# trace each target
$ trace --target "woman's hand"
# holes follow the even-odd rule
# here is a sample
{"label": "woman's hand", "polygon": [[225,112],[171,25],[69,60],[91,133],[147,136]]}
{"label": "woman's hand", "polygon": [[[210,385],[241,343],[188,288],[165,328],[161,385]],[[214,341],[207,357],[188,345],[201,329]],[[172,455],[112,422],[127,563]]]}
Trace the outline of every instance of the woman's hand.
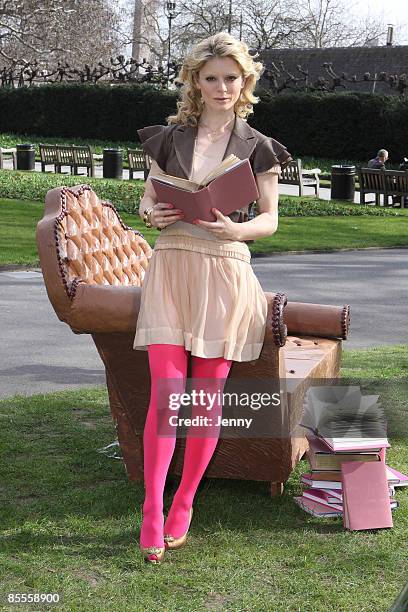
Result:
{"label": "woman's hand", "polygon": [[212,222],[208,222],[198,219],[192,222],[196,225],[205,229],[213,234],[217,237],[222,239],[239,240],[239,236],[240,224],[232,221],[229,216],[225,216],[217,209],[212,207],[211,211],[216,217],[216,221]]}
{"label": "woman's hand", "polygon": [[156,203],[153,207],[153,209],[150,216],[150,220],[153,226],[161,229],[184,218],[184,213],[180,210],[174,208],[173,204],[165,203]]}

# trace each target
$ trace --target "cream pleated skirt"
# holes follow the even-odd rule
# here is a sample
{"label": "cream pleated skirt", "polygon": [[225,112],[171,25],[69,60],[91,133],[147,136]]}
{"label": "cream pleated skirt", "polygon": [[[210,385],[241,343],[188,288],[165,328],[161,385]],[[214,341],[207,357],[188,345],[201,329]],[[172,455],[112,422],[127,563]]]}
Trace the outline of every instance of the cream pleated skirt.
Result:
{"label": "cream pleated skirt", "polygon": [[193,236],[168,236],[158,237],[143,283],[140,310],[133,347],[137,350],[147,350],[147,346],[153,344],[165,344],[182,345],[193,355],[206,358],[221,357],[236,361],[250,361],[258,358],[264,341],[267,312],[267,300],[250,264],[251,255],[247,245],[241,242],[223,242],[203,240]]}

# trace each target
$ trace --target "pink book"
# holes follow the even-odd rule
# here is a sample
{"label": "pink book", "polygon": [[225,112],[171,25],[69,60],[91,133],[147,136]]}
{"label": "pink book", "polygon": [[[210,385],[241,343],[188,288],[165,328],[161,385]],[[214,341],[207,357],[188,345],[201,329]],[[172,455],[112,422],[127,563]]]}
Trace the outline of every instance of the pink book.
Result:
{"label": "pink book", "polygon": [[299,496],[293,498],[296,503],[304,510],[310,514],[314,516],[321,517],[336,517],[342,515],[342,511],[331,507],[331,508],[318,502]]}
{"label": "pink book", "polygon": [[398,480],[398,482],[393,482],[393,486],[399,487],[403,487],[408,486],[408,475],[406,475],[389,466],[387,466],[388,470],[390,470]]}
{"label": "pink book", "polygon": [[[238,160],[236,165],[213,180],[206,186],[193,191],[182,188],[183,180],[176,177],[180,186],[173,185],[164,181],[169,181],[172,177],[166,179],[166,175],[150,177],[159,202],[171,203],[177,208],[184,212],[183,222],[191,223],[196,219],[213,222],[216,218],[210,208],[216,208],[227,215],[259,198],[259,193],[249,160]],[[184,178],[184,184],[189,183]]]}
{"label": "pink book", "polygon": [[342,502],[337,499],[337,503],[330,503],[328,500],[330,496],[324,491],[320,489],[308,488],[303,491],[303,497],[319,503],[330,508],[333,508],[342,511]]}
{"label": "pink book", "polygon": [[[335,471],[328,471],[313,473],[309,472],[301,475],[301,481],[309,487],[325,489],[342,489],[342,479],[341,470],[337,470]],[[376,463],[382,463],[385,467],[385,469],[388,486],[397,486],[400,481],[394,470],[390,468],[382,461]],[[354,462],[359,464],[364,462]]]}
{"label": "pink book", "polygon": [[[335,500],[330,496],[328,496],[326,491],[323,490],[310,488],[303,491],[302,500],[306,499],[311,501],[316,502],[330,509],[331,508],[336,510],[343,511],[343,505],[341,500]],[[391,498],[389,499],[391,510],[398,508],[399,503]]]}
{"label": "pink book", "polygon": [[375,451],[379,452],[391,447],[387,440],[383,439],[380,441],[374,442],[369,439],[350,439],[347,444],[340,438],[335,440],[331,440],[323,438],[319,438],[320,442],[327,446],[327,450],[334,452],[342,452]]}
{"label": "pink book", "polygon": [[309,445],[311,441],[313,445],[315,442],[321,449],[326,448],[326,452],[339,454],[342,453],[375,452],[379,453],[381,462],[385,462],[386,458],[386,449],[391,447],[388,441],[384,439],[381,445],[378,442],[370,444],[367,440],[362,442],[363,446],[356,446],[356,441],[355,439],[351,447],[350,445],[343,445],[338,440],[335,445],[331,445],[327,439],[308,435]]}
{"label": "pink book", "polygon": [[391,512],[388,485],[385,462],[343,462],[341,467],[343,500],[343,525],[350,530],[361,530],[393,527]]}
{"label": "pink book", "polygon": [[328,497],[327,500],[330,503],[337,503],[342,502],[342,493],[341,489],[336,491],[337,490],[331,489],[326,489],[325,491]]}
{"label": "pink book", "polygon": [[[341,489],[337,490],[331,489],[325,489],[324,492],[326,494],[326,498],[329,504],[330,503],[342,503],[342,491]],[[395,494],[394,485],[389,485],[389,495],[391,499]]]}
{"label": "pink book", "polygon": [[[316,454],[323,453],[323,454],[332,455],[336,454],[337,455],[344,456],[346,461],[346,459],[349,454],[355,454],[361,451],[364,455],[366,449],[359,449],[357,450],[351,449],[340,451],[335,451],[325,442],[323,438],[313,437],[307,436],[308,441],[310,450]],[[376,454],[376,450],[369,449],[366,451],[370,454],[374,455]],[[377,453],[381,450],[378,446]]]}

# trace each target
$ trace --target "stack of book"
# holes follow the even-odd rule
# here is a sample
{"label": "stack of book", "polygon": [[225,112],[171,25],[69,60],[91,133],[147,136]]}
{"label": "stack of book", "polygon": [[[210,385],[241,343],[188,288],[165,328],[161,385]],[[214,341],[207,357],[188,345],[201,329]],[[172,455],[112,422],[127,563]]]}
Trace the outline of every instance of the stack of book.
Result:
{"label": "stack of book", "polygon": [[[380,426],[380,412],[376,403],[378,396],[369,396],[363,397],[352,388],[351,394],[354,400],[359,399],[359,403],[348,410],[345,397],[337,397],[338,407],[333,409],[333,398],[327,388],[320,388],[318,392],[319,399],[325,396],[326,402],[312,401],[316,396],[309,393],[301,426],[308,428],[309,449],[307,456],[311,470],[300,478],[306,487],[301,495],[294,498],[296,503],[307,512],[317,517],[342,517],[344,526],[350,530],[375,529],[393,526],[391,512],[400,504],[394,499],[395,487],[408,485],[408,476],[386,465],[385,458],[386,450],[390,445],[385,436],[367,435],[369,431],[376,433],[384,433]],[[352,435],[344,435],[346,428]],[[352,413],[353,419],[348,418]]]}

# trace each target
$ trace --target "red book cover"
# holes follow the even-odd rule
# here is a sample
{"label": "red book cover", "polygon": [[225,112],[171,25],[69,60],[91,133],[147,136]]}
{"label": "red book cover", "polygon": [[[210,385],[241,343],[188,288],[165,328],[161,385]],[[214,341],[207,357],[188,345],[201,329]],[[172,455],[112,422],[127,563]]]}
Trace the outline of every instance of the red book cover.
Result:
{"label": "red book cover", "polygon": [[253,201],[259,198],[259,193],[249,160],[246,159],[211,182],[205,187],[193,192],[168,184],[161,182],[159,177],[150,177],[159,202],[172,203],[176,208],[181,209],[184,213],[183,221],[191,223],[196,219],[212,222],[216,220],[215,215],[211,212],[211,208],[218,208],[225,216],[238,209],[246,206]]}
{"label": "red book cover", "polygon": [[341,439],[335,440],[332,444],[328,439],[322,438],[317,439],[326,446],[329,452],[353,452],[366,451],[381,452],[385,453],[385,449],[390,447],[389,442],[384,439],[381,443],[377,442],[370,442],[369,438],[360,440],[352,439],[348,444],[342,443],[346,440]]}
{"label": "red book cover", "polygon": [[408,476],[404,474],[389,466],[387,466],[387,467],[395,477],[398,481],[395,482],[393,486],[402,487],[408,486]]}
{"label": "red book cover", "polygon": [[[322,454],[331,456],[333,455],[341,457],[346,461],[348,456],[354,454],[359,453],[359,451],[350,450],[337,452],[332,450],[324,441],[323,439],[316,437],[308,437],[309,448],[309,452],[316,454]],[[367,450],[366,452],[364,448],[361,452],[362,455],[368,454],[374,456],[378,454],[375,450]]]}
{"label": "red book cover", "polygon": [[319,503],[330,508],[333,508],[342,511],[342,504],[341,500],[336,503],[330,503],[328,500],[330,496],[323,490],[311,488],[308,488],[304,490],[302,495],[303,497]]}
{"label": "red book cover", "polygon": [[310,514],[314,516],[321,517],[336,517],[342,515],[342,511],[334,508],[331,508],[318,502],[299,496],[295,496],[293,499],[301,508]]}
{"label": "red book cover", "polygon": [[341,467],[344,517],[343,515],[343,525],[350,530],[358,530],[384,528],[393,527],[391,512],[386,467],[383,462],[344,462]]}

